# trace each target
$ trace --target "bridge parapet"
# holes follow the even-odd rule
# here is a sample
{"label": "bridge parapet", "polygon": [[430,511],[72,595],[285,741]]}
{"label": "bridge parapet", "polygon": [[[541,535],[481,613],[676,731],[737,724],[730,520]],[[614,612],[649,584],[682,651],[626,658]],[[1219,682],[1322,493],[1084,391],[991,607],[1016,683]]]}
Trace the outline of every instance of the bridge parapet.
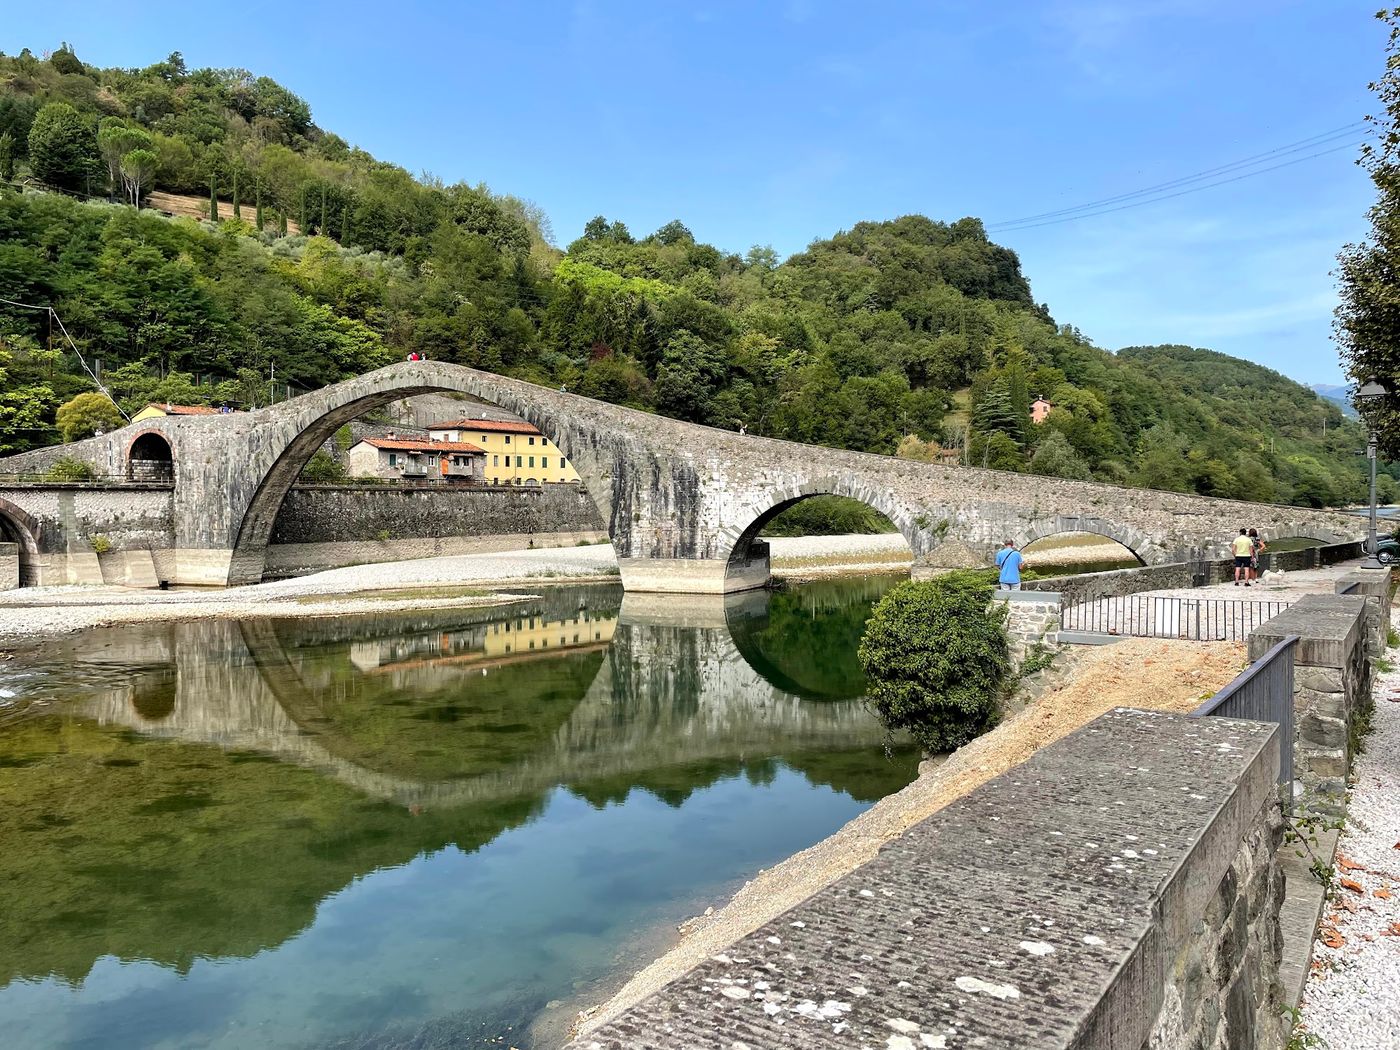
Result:
{"label": "bridge parapet", "polygon": [[872,860],[625,1012],[569,1044],[572,1050],[717,1046],[822,1048],[1107,1047],[1282,1046],[1284,1034],[1278,982],[1283,879],[1275,853],[1283,824],[1274,788],[1280,739],[1273,725],[1121,709],[1103,716],[912,828]]}

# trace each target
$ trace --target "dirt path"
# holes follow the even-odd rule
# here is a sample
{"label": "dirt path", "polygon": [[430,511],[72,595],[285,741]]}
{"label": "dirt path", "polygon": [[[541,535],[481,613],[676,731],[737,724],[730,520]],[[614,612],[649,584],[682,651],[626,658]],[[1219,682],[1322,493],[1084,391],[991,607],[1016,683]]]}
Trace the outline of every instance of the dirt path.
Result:
{"label": "dirt path", "polygon": [[747,882],[726,906],[685,924],[683,936],[668,953],[634,976],[608,1002],[579,1014],[578,1030],[591,1031],[654,992],[701,961],[784,912],[874,856],[881,846],[955,799],[1028,758],[1034,752],[1113,708],[1125,706],[1187,712],[1236,676],[1246,663],[1244,645],[1230,642],[1194,643],[1132,638],[1082,656],[1069,679],[990,732],[926,771],[904,790],[883,800],[827,839]]}

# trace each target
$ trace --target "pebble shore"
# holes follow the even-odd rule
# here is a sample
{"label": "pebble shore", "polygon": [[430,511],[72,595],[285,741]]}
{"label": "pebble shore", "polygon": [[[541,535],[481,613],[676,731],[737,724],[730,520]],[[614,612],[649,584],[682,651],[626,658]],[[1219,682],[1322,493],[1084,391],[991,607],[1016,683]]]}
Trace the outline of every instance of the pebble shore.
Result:
{"label": "pebble shore", "polygon": [[[1400,648],[1390,648],[1385,655],[1393,669],[1377,675],[1372,732],[1363,740],[1364,751],[1355,764],[1347,816],[1337,847],[1332,886],[1324,911],[1303,1000],[1299,1046],[1325,1046],[1334,1050],[1394,1050],[1400,1046],[1400,667]],[[1322,1043],[1303,1041],[1310,1036]]]}

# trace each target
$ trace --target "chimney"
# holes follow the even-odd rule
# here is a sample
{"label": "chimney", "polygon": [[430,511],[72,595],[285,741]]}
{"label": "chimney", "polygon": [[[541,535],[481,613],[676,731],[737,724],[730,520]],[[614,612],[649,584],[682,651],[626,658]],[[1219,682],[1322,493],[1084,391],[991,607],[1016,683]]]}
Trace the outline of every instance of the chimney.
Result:
{"label": "chimney", "polygon": [[396,431],[392,430],[389,430],[386,435],[389,440],[394,440],[396,437]]}

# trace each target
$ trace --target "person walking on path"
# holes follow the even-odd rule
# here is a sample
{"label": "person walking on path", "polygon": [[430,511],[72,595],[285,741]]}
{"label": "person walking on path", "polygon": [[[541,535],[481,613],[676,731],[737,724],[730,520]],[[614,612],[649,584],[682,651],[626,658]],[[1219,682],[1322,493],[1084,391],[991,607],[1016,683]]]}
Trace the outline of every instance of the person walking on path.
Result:
{"label": "person walking on path", "polygon": [[995,561],[999,569],[999,583],[1002,589],[1017,591],[1022,588],[1021,571],[1024,565],[1024,559],[1022,555],[1015,547],[1012,539],[1006,539],[1002,550],[997,553]]}
{"label": "person walking on path", "polygon": [[1268,547],[1259,535],[1257,528],[1250,528],[1248,534],[1251,540],[1252,546],[1250,573],[1253,580],[1258,582],[1260,578],[1260,556]]}
{"label": "person walking on path", "polygon": [[1242,579],[1246,587],[1250,587],[1250,568],[1254,549],[1253,542],[1249,537],[1247,528],[1241,527],[1239,534],[1232,542],[1232,550],[1234,558],[1234,585],[1238,586]]}

